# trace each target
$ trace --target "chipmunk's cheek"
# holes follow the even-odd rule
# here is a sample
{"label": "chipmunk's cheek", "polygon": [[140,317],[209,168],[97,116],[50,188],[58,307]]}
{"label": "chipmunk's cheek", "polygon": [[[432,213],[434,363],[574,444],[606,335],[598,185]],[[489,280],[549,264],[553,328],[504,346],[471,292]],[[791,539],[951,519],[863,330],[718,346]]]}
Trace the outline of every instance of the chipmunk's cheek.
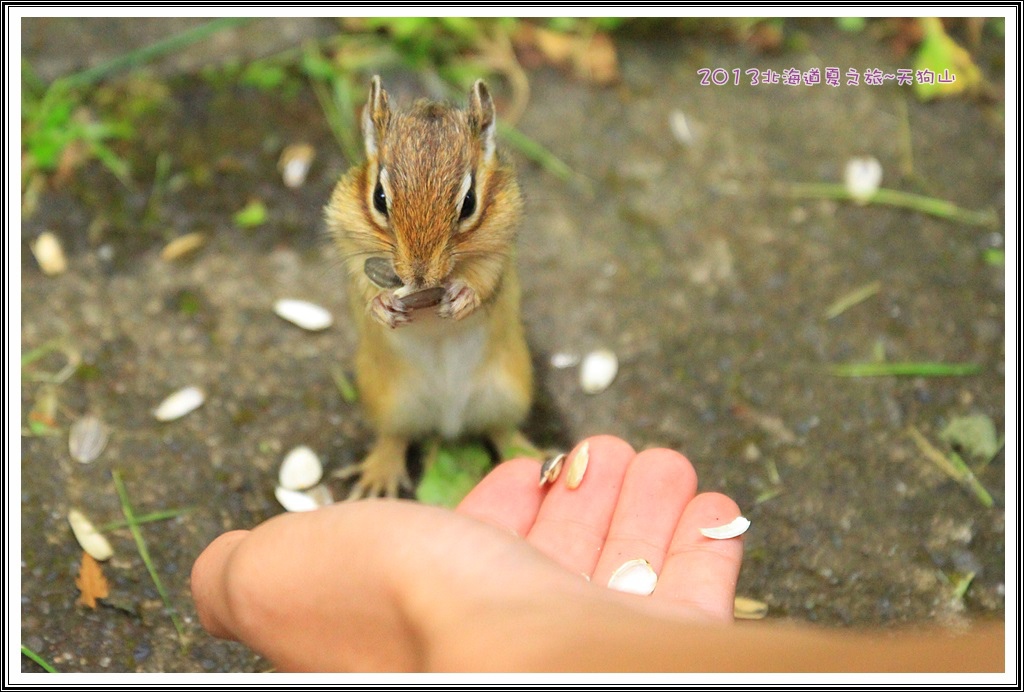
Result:
{"label": "chipmunk's cheek", "polygon": [[478,293],[468,285],[460,279],[456,279],[447,287],[439,312],[442,317],[459,320],[469,315],[479,307],[481,303]]}
{"label": "chipmunk's cheek", "polygon": [[376,321],[385,326],[392,329],[409,323],[412,319],[409,308],[404,305],[401,300],[395,297],[392,291],[383,291],[375,296],[369,305],[369,313]]}

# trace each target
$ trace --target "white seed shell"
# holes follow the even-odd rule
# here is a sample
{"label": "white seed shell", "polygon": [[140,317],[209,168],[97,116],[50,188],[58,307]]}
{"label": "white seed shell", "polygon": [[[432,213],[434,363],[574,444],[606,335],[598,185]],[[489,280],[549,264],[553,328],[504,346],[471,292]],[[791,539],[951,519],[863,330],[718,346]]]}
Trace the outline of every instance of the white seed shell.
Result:
{"label": "white seed shell", "polygon": [[740,516],[729,523],[721,526],[709,528],[701,528],[700,533],[706,537],[714,539],[728,539],[736,537],[746,532],[749,527],[751,522],[743,516]]}
{"label": "white seed shell", "polygon": [[581,483],[589,463],[589,440],[582,445],[569,462],[566,473],[566,484],[569,489],[576,489]]}
{"label": "white seed shell", "polygon": [[79,510],[73,509],[68,512],[68,520],[77,541],[86,552],[98,561],[105,561],[113,555],[113,550],[109,542]]}
{"label": "white seed shell", "polygon": [[291,490],[280,486],[275,487],[275,496],[279,503],[289,512],[295,512],[312,511],[332,503],[333,499],[329,488],[324,485],[319,485],[304,491]]}
{"label": "white seed shell", "polygon": [[295,448],[288,453],[284,459],[279,470],[279,485],[288,490],[305,490],[317,484],[321,480],[323,473],[321,462],[315,452],[307,446],[303,445]]}
{"label": "white seed shell", "polygon": [[189,386],[175,392],[162,401],[153,413],[157,420],[165,422],[175,420],[184,416],[201,406],[205,400],[205,393],[199,387]]}
{"label": "white seed shell", "polygon": [[651,565],[647,560],[640,558],[630,560],[622,564],[612,575],[608,583],[609,588],[623,592],[641,595],[650,595],[655,589],[658,578]]}
{"label": "white seed shell", "polygon": [[681,144],[688,147],[693,145],[694,141],[694,137],[685,115],[681,110],[675,109],[670,113],[669,122],[671,132],[675,139]]}
{"label": "white seed shell", "polygon": [[58,237],[52,233],[47,231],[40,234],[31,246],[33,252],[40,267],[44,274],[52,276],[62,273],[67,270],[67,261]]}
{"label": "white seed shell", "polygon": [[844,183],[847,191],[857,204],[866,204],[878,190],[882,179],[883,173],[882,167],[879,161],[873,157],[853,158],[847,162],[844,173]]}
{"label": "white seed shell", "polygon": [[581,359],[579,355],[575,353],[563,352],[556,352],[550,358],[551,366],[557,369],[565,369],[573,367],[579,364]]}
{"label": "white seed shell", "polygon": [[588,354],[584,357],[580,369],[580,382],[584,393],[595,394],[604,391],[613,382],[618,370],[618,361],[615,353],[607,349],[599,349]]}
{"label": "white seed shell", "polygon": [[303,185],[312,162],[315,157],[315,151],[313,147],[307,144],[294,144],[283,149],[278,165],[284,184],[290,188],[296,188]]}
{"label": "white seed shell", "polygon": [[311,331],[319,331],[330,327],[333,323],[333,319],[330,313],[322,307],[306,301],[291,299],[282,299],[275,302],[274,311],[280,317],[304,329]]}
{"label": "white seed shell", "polygon": [[769,608],[767,604],[761,601],[745,597],[737,596],[734,600],[734,619],[756,620],[765,618]]}
{"label": "white seed shell", "polygon": [[74,422],[70,428],[69,439],[69,451],[73,459],[81,463],[90,463],[98,457],[104,448],[108,438],[108,428],[99,418],[93,415],[87,415]]}

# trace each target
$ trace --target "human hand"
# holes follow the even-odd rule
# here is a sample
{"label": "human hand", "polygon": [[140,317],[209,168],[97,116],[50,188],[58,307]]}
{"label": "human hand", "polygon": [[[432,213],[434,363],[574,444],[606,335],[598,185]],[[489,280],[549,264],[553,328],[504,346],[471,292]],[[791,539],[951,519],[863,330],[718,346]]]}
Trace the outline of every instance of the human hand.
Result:
{"label": "human hand", "polygon": [[[716,622],[729,622],[742,549],[740,540],[713,541],[700,535],[698,528],[728,522],[739,513],[734,502],[719,494],[695,495],[696,476],[688,460],[666,449],[637,453],[617,438],[599,437],[589,439],[590,465],[579,489],[569,490],[561,479],[552,488],[538,488],[539,464],[523,459],[502,463],[469,494],[455,513],[407,502],[379,500],[336,505],[314,512],[278,516],[250,532],[236,531],[221,536],[198,558],[192,573],[193,593],[202,624],[215,636],[241,640],[285,670],[386,670],[499,669],[543,655],[544,635],[531,639],[525,633],[561,626],[605,602],[650,614]],[[620,563],[638,556],[647,559],[661,578],[650,598],[616,593],[602,586]],[[505,658],[487,659],[496,650]]]}
{"label": "human hand", "polygon": [[[731,621],[736,581],[742,557],[742,540],[714,540],[703,537],[698,529],[725,524],[741,514],[734,501],[719,493],[696,494],[697,476],[688,459],[668,449],[652,449],[637,454],[627,443],[614,437],[602,436],[587,440],[591,461],[580,487],[570,490],[565,484],[566,469],[551,488],[538,487],[538,463],[523,459],[503,463],[484,479],[461,503],[456,511],[513,532],[571,573],[581,575],[596,585],[606,585],[613,572],[623,563],[634,558],[646,559],[659,576],[657,587],[649,600],[677,611],[717,621]],[[567,456],[566,465],[584,444],[580,444]]]}

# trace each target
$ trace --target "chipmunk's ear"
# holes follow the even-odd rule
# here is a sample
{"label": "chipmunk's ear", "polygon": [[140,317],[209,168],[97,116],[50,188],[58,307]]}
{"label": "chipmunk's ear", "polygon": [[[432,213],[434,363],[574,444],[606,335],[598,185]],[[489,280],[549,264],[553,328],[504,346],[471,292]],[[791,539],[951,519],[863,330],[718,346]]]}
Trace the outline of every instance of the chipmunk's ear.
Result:
{"label": "chipmunk's ear", "polygon": [[387,93],[383,88],[379,76],[375,75],[371,81],[369,96],[367,103],[363,108],[362,117],[362,126],[366,157],[371,158],[376,157],[377,151],[377,143],[382,136],[390,120],[390,112]]}
{"label": "chipmunk's ear", "polygon": [[471,126],[481,138],[481,145],[483,153],[483,161],[487,162],[494,156],[495,148],[495,132],[496,128],[495,109],[489,90],[483,80],[477,80],[473,86],[469,96],[469,117]]}

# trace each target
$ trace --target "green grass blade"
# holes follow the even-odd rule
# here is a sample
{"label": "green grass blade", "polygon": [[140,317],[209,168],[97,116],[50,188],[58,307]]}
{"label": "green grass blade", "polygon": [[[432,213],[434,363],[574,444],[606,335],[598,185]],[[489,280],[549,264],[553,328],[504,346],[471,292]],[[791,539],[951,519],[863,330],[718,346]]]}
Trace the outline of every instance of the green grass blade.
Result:
{"label": "green grass blade", "polygon": [[[879,190],[868,200],[868,204],[876,204],[909,209],[941,218],[974,226],[997,227],[999,222],[997,214],[991,210],[977,211],[964,209],[948,201],[916,194],[883,188]],[[785,195],[797,199],[829,199],[841,201],[855,201],[844,185],[836,183],[795,183],[785,186]]]}
{"label": "green grass blade", "polygon": [[[184,508],[165,510],[134,517],[134,523],[137,525],[170,519],[186,514],[192,511],[191,507]],[[131,524],[126,520],[117,520],[98,526],[97,530],[104,532],[127,527]]]}
{"label": "green grass blade", "polygon": [[954,452],[949,455],[945,455],[927,440],[913,425],[906,430],[923,455],[947,475],[954,480],[969,489],[985,507],[990,508],[994,506],[994,500],[990,494],[979,481],[966,463]]}
{"label": "green grass blade", "polygon": [[981,364],[966,363],[908,362],[880,363],[864,362],[866,363],[854,363],[838,364],[831,367],[831,373],[836,376],[849,377],[919,376],[928,377],[955,376],[967,376],[979,374],[982,370]]}
{"label": "green grass blade", "polygon": [[499,135],[508,145],[539,165],[544,170],[562,181],[573,185],[585,192],[592,193],[592,185],[589,180],[577,173],[542,145],[513,127],[505,125],[499,121],[498,126]]}
{"label": "green grass blade", "polygon": [[48,673],[58,673],[58,671],[54,668],[44,659],[39,655],[24,645],[21,645],[21,653],[41,667]]}
{"label": "green grass blade", "polygon": [[89,69],[65,77],[61,81],[70,86],[78,87],[92,84],[116,72],[140,66],[157,58],[177,51],[227,29],[238,27],[250,22],[253,18],[239,17],[228,17],[215,19],[207,23],[122,55]]}
{"label": "green grass blade", "polygon": [[61,339],[58,338],[47,342],[21,355],[21,366],[23,367],[32,363],[55,351],[63,351],[64,347]]}
{"label": "green grass blade", "polygon": [[826,310],[825,315],[826,319],[833,319],[852,307],[866,300],[876,294],[881,288],[881,281],[874,281],[847,293],[839,298]]}
{"label": "green grass blade", "polygon": [[347,376],[343,369],[339,366],[332,366],[330,369],[330,375],[337,389],[346,403],[355,403],[358,399],[358,392],[355,386]]}
{"label": "green grass blade", "polygon": [[151,559],[145,540],[141,532],[129,500],[125,486],[118,470],[112,470],[111,472],[120,501],[123,514],[134,539],[139,553],[161,598],[178,634],[180,643],[185,644],[185,634],[183,626]]}

